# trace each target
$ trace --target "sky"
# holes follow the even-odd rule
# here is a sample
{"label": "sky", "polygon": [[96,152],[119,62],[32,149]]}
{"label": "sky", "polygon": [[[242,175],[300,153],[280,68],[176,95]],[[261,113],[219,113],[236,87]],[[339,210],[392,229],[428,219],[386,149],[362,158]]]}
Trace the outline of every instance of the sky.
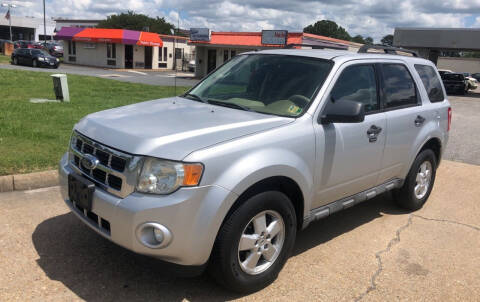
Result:
{"label": "sky", "polygon": [[[241,1],[207,0],[70,0],[46,0],[47,19],[61,17],[71,19],[102,19],[109,15],[130,10],[154,17],[159,16],[176,25],[179,18],[181,28],[188,29],[192,27],[207,27],[214,31],[259,31],[263,29],[285,29],[291,31],[300,31],[308,25],[323,19],[331,20],[342,26],[353,36],[358,34],[372,37],[378,42],[384,35],[393,33],[395,27],[480,27],[480,0],[322,0],[318,1],[302,0],[245,0]],[[13,3],[19,6],[11,13],[14,15],[43,17],[42,0],[0,0],[1,3]],[[5,7],[0,7],[2,14],[6,12]]]}

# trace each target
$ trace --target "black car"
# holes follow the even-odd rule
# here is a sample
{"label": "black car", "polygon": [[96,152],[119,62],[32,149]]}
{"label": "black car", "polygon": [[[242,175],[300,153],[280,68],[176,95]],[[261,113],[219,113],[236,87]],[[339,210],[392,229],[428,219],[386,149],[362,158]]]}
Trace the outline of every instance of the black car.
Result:
{"label": "black car", "polygon": [[45,67],[58,68],[59,64],[59,59],[56,58],[50,55],[47,51],[39,49],[19,48],[13,52],[11,56],[11,60],[14,65],[30,65],[34,67],[45,66]]}
{"label": "black car", "polygon": [[447,92],[447,93],[451,93],[466,94],[468,90],[468,84],[467,80],[463,74],[461,73],[445,73],[441,75],[441,77],[444,85]]}

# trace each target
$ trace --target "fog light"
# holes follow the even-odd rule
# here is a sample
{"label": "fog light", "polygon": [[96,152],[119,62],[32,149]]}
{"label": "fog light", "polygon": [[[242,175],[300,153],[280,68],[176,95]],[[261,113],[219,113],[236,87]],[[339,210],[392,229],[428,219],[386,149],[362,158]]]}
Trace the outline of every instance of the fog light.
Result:
{"label": "fog light", "polygon": [[137,238],[141,244],[147,247],[152,248],[163,248],[169,245],[172,239],[172,235],[168,228],[158,223],[149,222],[138,226],[136,233]]}

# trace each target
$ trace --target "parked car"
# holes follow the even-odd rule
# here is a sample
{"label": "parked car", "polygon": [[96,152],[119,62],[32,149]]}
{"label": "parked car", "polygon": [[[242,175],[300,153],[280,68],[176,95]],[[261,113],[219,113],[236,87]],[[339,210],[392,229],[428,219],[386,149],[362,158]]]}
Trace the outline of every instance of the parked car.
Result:
{"label": "parked car", "polygon": [[441,77],[447,93],[458,94],[466,94],[468,91],[468,81],[464,76],[462,73],[444,73]]}
{"label": "parked car", "polygon": [[296,234],[312,222],[391,190],[397,203],[406,209],[418,211],[426,202],[434,184],[436,171],[448,140],[451,118],[451,109],[435,66],[428,59],[375,53],[359,54],[317,50],[288,50],[284,49],[242,53],[231,59],[182,96],[140,103],[90,114],[78,122],[74,127],[68,150],[59,163],[61,191],[66,204],[76,216],[98,234],[132,251],[179,264],[202,269],[208,267],[211,275],[221,284],[235,291],[250,292],[263,288],[275,280],[294,247]]}
{"label": "parked car", "polygon": [[475,78],[477,81],[480,81],[480,73],[474,73],[470,75],[472,76],[471,77]]}
{"label": "parked car", "polygon": [[477,89],[478,85],[478,81],[473,77],[472,77],[470,73],[468,73],[464,72],[466,73],[462,73],[466,79],[467,80],[468,90],[473,90]]}
{"label": "parked car", "polygon": [[15,49],[20,48],[34,48],[34,43],[33,41],[19,40],[14,42],[14,47]]}
{"label": "parked car", "polygon": [[52,56],[45,50],[36,49],[20,48],[14,51],[11,56],[11,60],[14,65],[30,65],[34,67],[41,67],[41,66],[54,68],[58,68],[60,63],[59,64],[59,59]]}
{"label": "parked car", "polygon": [[63,45],[59,43],[53,42],[49,42],[51,43],[47,43],[46,47],[51,55],[57,57],[63,57],[64,52]]}
{"label": "parked car", "polygon": [[190,72],[194,72],[195,70],[196,63],[195,60],[190,60],[187,65],[187,67]]}

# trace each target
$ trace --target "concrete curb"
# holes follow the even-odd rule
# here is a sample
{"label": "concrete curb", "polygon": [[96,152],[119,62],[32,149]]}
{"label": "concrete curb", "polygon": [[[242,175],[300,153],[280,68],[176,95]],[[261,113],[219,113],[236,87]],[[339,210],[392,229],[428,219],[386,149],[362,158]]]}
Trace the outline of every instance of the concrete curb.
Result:
{"label": "concrete curb", "polygon": [[14,175],[0,176],[0,192],[20,191],[56,186],[59,184],[58,175],[58,170],[49,170],[51,171],[38,172],[26,174],[18,174]]}

